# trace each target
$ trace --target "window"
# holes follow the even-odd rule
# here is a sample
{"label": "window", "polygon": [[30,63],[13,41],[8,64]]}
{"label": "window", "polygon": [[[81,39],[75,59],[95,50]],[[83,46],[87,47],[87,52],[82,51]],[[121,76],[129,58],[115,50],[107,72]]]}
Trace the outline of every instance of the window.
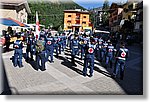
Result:
{"label": "window", "polygon": [[76,24],[80,24],[80,20],[76,20]]}
{"label": "window", "polygon": [[80,14],[78,12],[76,15],[76,19],[80,19]]}
{"label": "window", "polygon": [[71,15],[68,15],[68,17],[71,17]]}
{"label": "window", "polygon": [[82,24],[86,24],[86,22],[82,22]]}
{"label": "window", "polygon": [[67,21],[67,23],[71,23],[71,21]]}
{"label": "window", "polygon": [[83,18],[86,18],[86,16],[83,16]]}
{"label": "window", "polygon": [[68,29],[72,29],[72,27],[68,26]]}
{"label": "window", "polygon": [[117,20],[117,16],[115,16],[114,19],[114,21]]}
{"label": "window", "polygon": [[130,15],[128,15],[128,19],[131,19]]}
{"label": "window", "polygon": [[80,16],[76,16],[76,19],[80,19]]}
{"label": "window", "polygon": [[26,21],[27,20],[23,19],[23,23],[26,23]]}

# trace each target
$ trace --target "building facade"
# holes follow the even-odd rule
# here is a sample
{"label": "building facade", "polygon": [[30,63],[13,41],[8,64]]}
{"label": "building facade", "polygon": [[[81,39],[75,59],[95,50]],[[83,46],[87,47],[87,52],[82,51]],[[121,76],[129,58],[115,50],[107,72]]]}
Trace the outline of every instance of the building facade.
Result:
{"label": "building facade", "polygon": [[[1,0],[0,3],[1,6],[0,11],[1,13],[0,18],[9,18],[9,17],[23,23],[26,23],[27,25],[27,18],[29,13],[30,15],[31,11],[28,4],[27,0]],[[4,30],[6,30],[6,27],[3,25],[1,25],[1,29]]]}
{"label": "building facade", "polygon": [[28,4],[27,0],[15,0],[11,1],[9,0],[1,0],[1,3],[0,3],[2,7],[0,10],[1,14],[2,12],[1,18],[6,18],[10,17],[23,23],[27,23],[27,18],[29,13],[30,15],[31,11]]}
{"label": "building facade", "polygon": [[64,29],[65,31],[68,30],[76,32],[80,32],[88,28],[90,28],[90,29],[93,27],[89,27],[90,22],[89,17],[89,12],[87,11],[83,11],[79,9],[74,9],[76,10],[65,10],[64,13]]}
{"label": "building facade", "polygon": [[123,9],[122,6],[115,3],[112,3],[111,7],[110,8],[109,24],[109,27],[111,31],[115,32],[120,30],[120,23],[122,19],[122,13]]}
{"label": "building facade", "polygon": [[136,9],[138,5],[138,2],[128,2],[124,4],[123,7],[124,11],[122,15],[122,19],[127,19],[125,20],[133,19],[134,20],[135,19],[137,10]]}
{"label": "building facade", "polygon": [[134,29],[138,30],[140,27],[139,26],[144,22],[141,22],[143,18],[139,18],[144,16],[141,15],[141,13],[143,10],[142,4],[140,3],[143,3],[139,1],[141,0],[137,0],[131,1],[129,0],[128,2],[123,5],[123,9],[124,9],[122,13],[122,19],[125,24],[126,20],[127,22],[131,22],[134,27],[132,29],[134,30],[132,32],[136,31]]}
{"label": "building facade", "polygon": [[138,3],[137,7],[137,11],[134,25],[134,32],[143,32],[143,1],[139,3]]}
{"label": "building facade", "polygon": [[97,16],[96,20],[97,18],[97,26],[100,28],[102,24],[102,18],[103,12],[101,7],[98,11]]}
{"label": "building facade", "polygon": [[96,29],[100,29],[102,24],[102,16],[103,12],[102,7],[97,7],[99,8],[94,8],[89,11],[91,15],[92,13],[93,15],[93,28]]}

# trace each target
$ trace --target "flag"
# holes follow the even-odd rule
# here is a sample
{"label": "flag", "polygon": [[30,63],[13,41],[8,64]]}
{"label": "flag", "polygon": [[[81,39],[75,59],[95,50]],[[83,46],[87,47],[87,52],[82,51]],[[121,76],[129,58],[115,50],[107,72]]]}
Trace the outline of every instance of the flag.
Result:
{"label": "flag", "polygon": [[40,31],[39,21],[38,16],[38,12],[36,10],[36,39],[40,38],[39,37]]}

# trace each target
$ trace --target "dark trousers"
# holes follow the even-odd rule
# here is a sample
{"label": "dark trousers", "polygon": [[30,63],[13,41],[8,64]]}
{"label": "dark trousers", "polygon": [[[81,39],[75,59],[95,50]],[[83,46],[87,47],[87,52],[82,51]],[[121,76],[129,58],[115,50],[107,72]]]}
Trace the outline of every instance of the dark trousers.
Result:
{"label": "dark trousers", "polygon": [[83,48],[81,45],[81,59],[83,59],[85,52],[84,46]]}
{"label": "dark trousers", "polygon": [[90,66],[90,75],[93,75],[94,63],[94,55],[90,55],[92,56],[87,57],[84,59],[84,63],[83,74],[86,75],[87,73],[88,64],[90,64],[89,68]]}
{"label": "dark trousers", "polygon": [[125,61],[123,60],[117,59],[116,64],[114,70],[113,75],[117,76],[120,69],[120,77],[122,77],[123,79],[125,67]]}
{"label": "dark trousers", "polygon": [[72,59],[71,57],[71,59],[73,64],[75,64],[75,55],[79,54],[79,49],[77,48],[73,48],[71,54]]}
{"label": "dark trousers", "polygon": [[[45,70],[45,65],[46,59],[45,52],[41,52],[37,54],[36,57],[37,67],[41,69],[41,70]],[[41,64],[40,66],[40,62],[41,60]]]}
{"label": "dark trousers", "polygon": [[60,43],[59,45],[58,43],[59,54],[61,54],[62,47],[62,43]]}
{"label": "dark trousers", "polygon": [[56,44],[55,43],[54,48],[56,52],[56,56],[58,56],[58,44]]}
{"label": "dark trousers", "polygon": [[96,56],[99,61],[102,60],[101,54],[101,50],[99,49],[95,52],[97,52],[95,56],[95,58]]}
{"label": "dark trousers", "polygon": [[53,59],[54,47],[51,47],[51,49],[47,49],[46,53],[47,51],[47,60],[48,60],[50,56],[50,61],[53,61]]}
{"label": "dark trousers", "polygon": [[109,55],[111,56],[106,56],[106,64],[105,62],[106,66],[108,66],[110,62],[110,66],[112,69],[112,65],[113,55]]}
{"label": "dark trousers", "polygon": [[6,51],[9,51],[10,42],[6,42]]}
{"label": "dark trousers", "polygon": [[14,65],[16,68],[17,64],[20,68],[22,65],[22,51],[23,53],[22,49],[15,49],[14,56]]}
{"label": "dark trousers", "polygon": [[106,60],[106,51],[101,51],[101,60],[104,61]]}
{"label": "dark trousers", "polygon": [[29,52],[30,54],[30,58],[33,59],[33,56],[34,52],[29,49],[26,49],[26,59],[29,59]]}

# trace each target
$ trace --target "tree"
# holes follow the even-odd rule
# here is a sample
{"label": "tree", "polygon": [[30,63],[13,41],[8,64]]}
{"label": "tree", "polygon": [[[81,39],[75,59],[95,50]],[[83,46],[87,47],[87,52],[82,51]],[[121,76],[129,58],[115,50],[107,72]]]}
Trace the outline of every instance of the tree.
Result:
{"label": "tree", "polygon": [[102,11],[103,9],[102,19],[102,23],[104,28],[108,27],[109,25],[109,4],[108,0],[105,0],[103,4]]}
{"label": "tree", "polygon": [[107,0],[105,0],[103,4],[103,8],[101,9],[105,10],[108,10],[109,8],[109,1]]}
{"label": "tree", "polygon": [[[53,28],[55,28],[55,30],[59,30],[57,29],[61,26],[63,30],[63,24],[64,26],[63,22],[64,18],[64,10],[72,9],[77,8],[85,10],[85,9],[74,2],[72,1],[73,2],[63,3],[62,2],[54,3],[50,2],[50,0],[46,2],[39,3],[35,1],[36,2],[29,2],[29,6],[31,10],[32,14],[29,15],[28,19],[28,23],[35,23],[35,13],[37,10],[39,14],[39,18],[40,24],[47,26],[45,27],[48,28],[50,24],[53,24]],[[31,1],[33,0],[29,0]]]}

